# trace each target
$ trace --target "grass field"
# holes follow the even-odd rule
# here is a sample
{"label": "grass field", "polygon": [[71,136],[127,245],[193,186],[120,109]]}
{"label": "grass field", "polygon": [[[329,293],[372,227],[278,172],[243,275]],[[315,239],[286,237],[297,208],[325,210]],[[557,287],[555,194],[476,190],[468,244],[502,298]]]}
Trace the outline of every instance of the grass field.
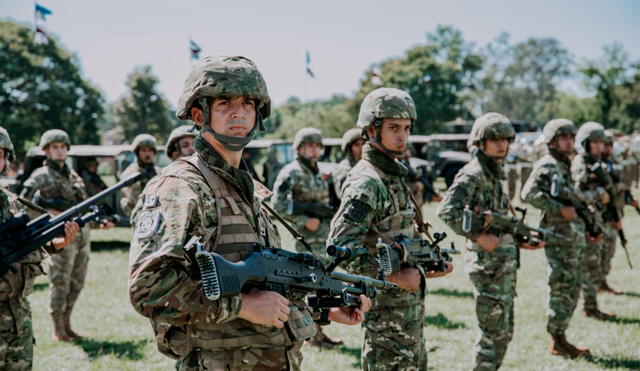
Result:
{"label": "grass field", "polygon": [[[151,329],[147,320],[135,312],[129,303],[126,289],[128,252],[122,247],[130,235],[129,229],[116,229],[112,231],[97,231],[94,236],[100,248],[92,253],[87,283],[72,318],[76,330],[89,336],[84,340],[73,343],[58,343],[51,340],[51,320],[47,313],[48,285],[46,277],[40,277],[37,282],[36,291],[30,298],[33,310],[36,345],[34,366],[35,370],[142,370],[169,369],[173,367],[173,361],[157,352]],[[504,361],[503,369],[532,370],[555,370],[640,369],[640,227],[640,218],[634,210],[627,208],[627,216],[624,221],[631,255],[636,266],[636,270],[629,270],[621,248],[616,253],[609,281],[613,287],[623,290],[625,294],[618,297],[603,293],[599,298],[602,310],[616,313],[619,317],[613,321],[603,322],[585,318],[578,309],[568,332],[568,338],[578,344],[591,348],[593,357],[574,361],[548,355],[549,338],[545,331],[547,294],[546,275],[546,260],[542,251],[522,251],[522,267],[518,273],[518,293],[515,310],[515,334]],[[447,277],[430,280],[424,329],[429,357],[430,369],[443,370],[470,369],[476,330],[472,287],[463,269],[462,259],[459,255],[455,260],[455,271]],[[326,333],[344,339],[346,345],[338,349],[320,351],[305,345],[303,370],[343,370],[358,369],[361,339],[361,328],[330,325]],[[435,216],[435,205],[425,206],[426,216],[433,222],[435,229],[450,232]],[[537,212],[532,212],[528,220],[536,225]],[[459,248],[463,246],[462,238],[453,238]]]}

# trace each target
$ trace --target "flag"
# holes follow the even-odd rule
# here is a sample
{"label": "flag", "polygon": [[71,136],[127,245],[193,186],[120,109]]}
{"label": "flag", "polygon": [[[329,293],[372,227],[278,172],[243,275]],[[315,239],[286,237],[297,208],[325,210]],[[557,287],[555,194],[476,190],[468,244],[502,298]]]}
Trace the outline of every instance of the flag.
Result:
{"label": "flag", "polygon": [[200,46],[197,43],[190,39],[189,41],[190,47],[191,59],[198,60],[200,57],[200,53],[202,50]]}
{"label": "flag", "polygon": [[315,78],[315,76],[310,66],[311,61],[309,52],[307,50],[306,55],[306,72],[310,77]]}
{"label": "flag", "polygon": [[49,36],[45,30],[41,27],[36,25],[34,37],[34,42],[37,44],[45,44],[49,42]]}
{"label": "flag", "polygon": [[52,14],[52,11],[47,8],[36,3],[35,6],[35,15],[36,19],[40,19],[43,21],[47,20],[44,18],[48,15]]}

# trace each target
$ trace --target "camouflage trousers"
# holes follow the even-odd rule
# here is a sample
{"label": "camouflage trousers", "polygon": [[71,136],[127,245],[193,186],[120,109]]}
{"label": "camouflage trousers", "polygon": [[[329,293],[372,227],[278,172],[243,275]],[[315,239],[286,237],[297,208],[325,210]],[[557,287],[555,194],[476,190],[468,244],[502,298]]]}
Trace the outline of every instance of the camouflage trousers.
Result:
{"label": "camouflage trousers", "polygon": [[584,310],[594,310],[598,309],[597,298],[597,292],[603,280],[602,260],[603,260],[604,239],[597,242],[588,242],[584,253],[581,265],[582,290],[584,301]]}
{"label": "camouflage trousers", "polygon": [[219,350],[213,351],[197,349],[192,352],[184,359],[177,362],[176,369],[186,371],[207,370],[211,371],[244,370],[300,370],[303,357],[301,352],[302,342],[296,342],[292,346],[285,348],[281,347],[271,348],[252,348],[229,350]]}
{"label": "camouflage trousers", "polygon": [[545,253],[548,263],[547,270],[549,290],[547,333],[553,335],[563,334],[567,329],[578,302],[580,296],[581,270],[582,256],[584,252],[584,246],[569,246],[545,245]]}
{"label": "camouflage trousers", "polygon": [[51,265],[49,269],[50,291],[50,299],[49,312],[54,316],[70,315],[84,285],[88,266],[90,251],[90,231],[88,226],[85,226],[78,235],[75,241],[61,251],[51,256]]}
{"label": "camouflage trousers", "polygon": [[420,293],[411,293],[398,289],[382,292],[375,298],[373,307],[366,315],[363,325],[364,329],[364,340],[361,356],[362,369],[366,371],[399,370],[427,370],[427,354],[424,342],[423,329],[425,310],[424,291]]}
{"label": "camouflage trousers", "polygon": [[618,236],[616,231],[610,223],[605,229],[605,236],[603,240],[602,261],[602,278],[604,282],[611,269],[612,260],[615,254],[617,239]]}
{"label": "camouflage trousers", "polygon": [[470,279],[475,287],[474,293],[476,304],[476,314],[479,326],[479,332],[475,348],[474,370],[497,370],[501,364],[513,335],[514,327],[514,300],[516,293],[516,279],[517,267],[515,246],[510,245],[499,247],[491,253],[480,251],[468,251],[466,259]]}
{"label": "camouflage trousers", "polygon": [[26,298],[20,298],[14,297],[0,302],[0,369],[5,370],[32,370],[33,348],[35,340],[33,334],[30,306]]}

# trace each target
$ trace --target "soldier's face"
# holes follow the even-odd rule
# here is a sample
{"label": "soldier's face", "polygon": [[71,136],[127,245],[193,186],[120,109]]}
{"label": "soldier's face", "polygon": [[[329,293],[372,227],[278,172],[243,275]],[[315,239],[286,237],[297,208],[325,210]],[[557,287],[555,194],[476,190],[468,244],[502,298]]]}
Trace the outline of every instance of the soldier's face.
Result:
{"label": "soldier's face", "polygon": [[212,101],[210,110],[211,118],[211,124],[215,132],[219,134],[237,137],[242,137],[247,136],[254,126],[256,121],[256,102],[252,99],[244,97],[218,97]]}
{"label": "soldier's face", "polygon": [[137,154],[138,158],[142,163],[146,164],[150,164],[154,162],[155,156],[155,151],[154,149],[150,147],[143,146],[138,148],[138,152]]}
{"label": "soldier's face", "polygon": [[386,149],[402,152],[406,150],[412,125],[411,120],[407,118],[402,119],[392,118],[384,118],[382,122],[380,134],[382,144]]}
{"label": "soldier's face", "polygon": [[4,170],[7,163],[5,148],[0,148],[0,174]]}
{"label": "soldier's face", "polygon": [[44,152],[48,158],[54,161],[62,161],[66,160],[68,151],[68,146],[63,142],[52,142],[45,148]]}
{"label": "soldier's face", "polygon": [[562,152],[563,153],[571,153],[573,150],[575,139],[574,135],[568,134],[561,134],[556,137],[555,141],[555,145],[558,151]]}
{"label": "soldier's face", "polygon": [[363,139],[357,139],[351,146],[351,153],[354,158],[359,161],[362,157],[362,149],[365,142],[365,140]]}
{"label": "soldier's face", "polygon": [[499,139],[488,139],[484,140],[484,151],[489,157],[496,158],[504,158],[507,156],[509,145],[509,140],[505,138],[501,138]]}
{"label": "soldier's face", "polygon": [[191,137],[186,137],[179,139],[177,143],[178,145],[178,152],[180,153],[180,157],[184,157],[193,155],[195,152],[194,146],[193,146],[195,138]]}
{"label": "soldier's face", "polygon": [[610,155],[613,151],[613,144],[609,143],[605,143],[603,147],[603,154],[608,155]]}
{"label": "soldier's face", "polygon": [[323,146],[318,143],[303,143],[298,149],[298,153],[302,156],[310,160],[317,161],[321,155],[323,150]]}
{"label": "soldier's face", "polygon": [[590,141],[589,144],[589,153],[594,156],[601,156],[604,150],[604,142],[602,141]]}

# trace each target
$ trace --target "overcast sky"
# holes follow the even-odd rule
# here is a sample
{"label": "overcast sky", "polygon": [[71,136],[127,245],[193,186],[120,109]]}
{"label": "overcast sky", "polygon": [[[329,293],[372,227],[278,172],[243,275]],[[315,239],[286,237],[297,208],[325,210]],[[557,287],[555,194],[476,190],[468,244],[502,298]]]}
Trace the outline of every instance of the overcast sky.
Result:
{"label": "overcast sky", "polygon": [[[450,24],[462,31],[466,40],[482,46],[504,31],[511,34],[512,43],[532,37],[556,37],[580,61],[601,56],[603,45],[618,41],[634,59],[640,59],[640,0],[537,0],[395,1],[329,0],[312,2],[297,0],[275,1],[164,1],[122,0],[95,1],[79,0],[43,0],[38,3],[54,11],[43,25],[48,31],[57,35],[65,46],[79,57],[85,76],[102,89],[110,102],[125,93],[125,76],[137,65],[150,64],[159,77],[161,91],[174,106],[190,65],[188,43],[190,37],[202,46],[204,55],[243,55],[255,61],[265,77],[273,101],[278,104],[293,96],[305,97],[305,51],[309,50],[316,79],[309,80],[308,99],[326,98],[336,93],[350,95],[356,90],[363,71],[373,63],[400,54],[411,46],[424,41],[426,33],[434,30],[437,24]],[[33,24],[34,3],[22,0],[0,0],[0,18]]]}

